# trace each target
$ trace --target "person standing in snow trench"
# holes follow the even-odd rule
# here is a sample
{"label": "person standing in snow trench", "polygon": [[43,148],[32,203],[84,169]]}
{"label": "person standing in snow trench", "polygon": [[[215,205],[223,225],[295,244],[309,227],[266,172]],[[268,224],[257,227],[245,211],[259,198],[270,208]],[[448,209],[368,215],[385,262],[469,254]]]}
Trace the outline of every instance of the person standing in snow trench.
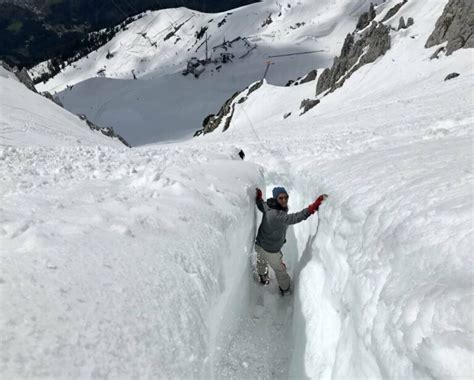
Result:
{"label": "person standing in snow trench", "polygon": [[289,196],[284,187],[275,187],[272,192],[273,198],[269,198],[266,202],[263,199],[262,192],[258,187],[256,190],[256,204],[258,208],[263,214],[262,222],[259,227],[255,243],[255,249],[257,253],[257,271],[261,283],[265,285],[269,285],[268,266],[269,264],[275,272],[281,295],[283,295],[290,290],[290,277],[287,272],[286,267],[282,260],[283,255],[281,249],[286,241],[286,233],[288,226],[299,223],[306,219],[317,211],[322,202],[326,199],[327,195],[321,195],[311,204],[306,208],[296,213],[288,213],[288,200]]}

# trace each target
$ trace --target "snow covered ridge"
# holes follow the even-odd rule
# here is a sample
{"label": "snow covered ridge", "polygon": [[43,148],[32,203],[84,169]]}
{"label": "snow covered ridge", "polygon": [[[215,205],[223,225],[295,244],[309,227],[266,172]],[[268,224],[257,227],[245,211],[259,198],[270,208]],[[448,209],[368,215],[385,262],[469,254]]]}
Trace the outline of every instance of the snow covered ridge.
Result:
{"label": "snow covered ridge", "polygon": [[[313,69],[328,66],[342,45],[344,36],[354,28],[358,15],[368,8],[369,0],[346,1],[306,0],[292,0],[280,5],[269,0],[218,14],[199,13],[183,8],[146,13],[141,19],[132,23],[101,48],[67,67],[46,83],[38,84],[37,89],[57,93],[66,108],[75,114],[84,114],[94,124],[111,126],[133,146],[156,142],[181,140],[191,137],[206,116],[217,111],[224,101],[236,92],[261,79],[271,59],[266,78],[269,83],[283,85],[291,79],[304,75]],[[188,67],[197,65],[191,71],[194,75],[181,75]],[[176,103],[181,105],[180,111],[176,113]]]}
{"label": "snow covered ridge", "polygon": [[[391,38],[401,34],[408,38],[407,31],[414,23],[413,17],[406,15],[413,15],[413,7],[404,7],[405,12],[400,12],[403,6],[407,4],[408,0],[404,0],[400,2],[387,2],[375,7],[372,2],[368,11],[360,15],[354,31],[346,36],[339,56],[335,57],[332,67],[324,69],[319,76],[317,70],[313,70],[304,77],[288,81],[286,86],[303,84],[317,79],[315,100],[310,98],[301,100],[300,109],[303,109],[302,115],[319,104],[323,97],[343,86],[353,73],[365,65],[375,62],[391,48]],[[431,59],[438,59],[440,54],[444,52],[449,55],[457,49],[474,47],[474,32],[471,27],[474,22],[473,2],[450,0],[445,7],[425,45],[428,48],[446,42],[447,46],[438,47],[435,52],[431,55]],[[225,121],[222,131],[226,131],[229,127],[234,113],[236,104],[242,103],[246,100],[239,96],[243,91],[236,93],[224,103],[216,116],[210,114],[203,122],[203,129],[196,132],[195,136],[211,132],[218,128],[221,121]],[[447,75],[445,80],[457,77],[459,74],[454,72]],[[283,115],[286,120],[293,112],[288,112]],[[398,27],[393,26],[398,19]],[[413,39],[419,36],[411,35]],[[257,90],[259,85],[251,91]],[[430,27],[425,23],[426,28]]]}
{"label": "snow covered ridge", "polygon": [[87,123],[50,100],[25,87],[13,73],[0,66],[0,122],[2,126],[0,133],[0,146],[29,146],[33,145],[48,146],[74,146],[79,144],[90,145],[106,145],[120,147],[128,144],[109,129],[103,129]]}
{"label": "snow covered ridge", "polygon": [[[101,48],[71,65],[67,65],[61,72],[45,84],[39,84],[38,88],[50,91],[60,91],[81,81],[99,76],[121,79],[133,79],[133,72],[139,78],[151,74],[155,77],[182,71],[193,56],[203,60],[207,58],[212,64],[207,68],[207,72],[219,71],[216,66],[222,66],[222,71],[228,70],[222,62],[222,54],[226,54],[236,62],[255,64],[255,58],[259,60],[258,68],[264,68],[268,58],[279,53],[281,49],[288,53],[322,49],[324,53],[319,59],[330,60],[333,53],[329,51],[333,48],[327,37],[338,41],[341,30],[334,34],[335,30],[350,28],[364,8],[368,7],[369,2],[364,0],[353,1],[350,5],[343,1],[329,2],[322,0],[312,1],[289,0],[284,5],[269,1],[253,4],[228,12],[209,14],[201,13],[184,8],[172,9],[144,13]],[[289,42],[295,44],[294,50],[288,47]]]}

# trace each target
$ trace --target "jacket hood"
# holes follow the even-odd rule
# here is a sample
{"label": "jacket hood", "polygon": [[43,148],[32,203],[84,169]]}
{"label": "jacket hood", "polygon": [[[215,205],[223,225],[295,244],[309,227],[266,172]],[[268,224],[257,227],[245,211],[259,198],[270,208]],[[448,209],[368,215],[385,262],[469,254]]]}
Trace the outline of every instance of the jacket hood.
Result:
{"label": "jacket hood", "polygon": [[288,208],[283,208],[278,202],[275,198],[268,198],[267,201],[267,205],[272,209],[288,212]]}

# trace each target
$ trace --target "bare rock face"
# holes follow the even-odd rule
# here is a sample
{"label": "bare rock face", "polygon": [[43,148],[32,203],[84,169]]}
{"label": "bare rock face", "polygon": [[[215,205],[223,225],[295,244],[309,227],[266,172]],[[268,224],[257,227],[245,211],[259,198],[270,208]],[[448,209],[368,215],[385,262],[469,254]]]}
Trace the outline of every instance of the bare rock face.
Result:
{"label": "bare rock face", "polygon": [[28,89],[36,93],[37,93],[37,91],[32,80],[27,71],[26,68],[22,68],[22,70],[19,70],[16,66],[14,67],[9,66],[6,62],[2,61],[0,61],[0,65],[7,70],[14,74],[20,82],[24,84]]}
{"label": "bare rock face", "polygon": [[[249,95],[256,91],[263,85],[263,81],[261,80],[254,83],[247,88],[241,91],[234,93],[230,98],[226,100],[216,115],[212,114],[208,115],[203,121],[202,128],[194,133],[194,137],[198,136],[202,134],[206,134],[211,132],[218,128],[222,123],[223,127],[223,131],[226,131],[229,127],[233,117],[235,109],[236,104],[242,104],[247,100]],[[246,92],[245,96],[243,94]]]}
{"label": "bare rock face", "polygon": [[403,0],[403,1],[397,4],[389,10],[382,20],[381,22],[384,22],[388,20],[394,16],[399,11],[402,6],[406,4],[408,0]]}
{"label": "bare rock face", "polygon": [[260,80],[251,85],[249,88],[246,96],[248,97],[249,95],[257,90],[263,85],[263,81],[261,80]]}
{"label": "bare rock face", "polygon": [[241,94],[241,92],[235,92],[233,96],[226,100],[226,101],[220,109],[216,115],[211,115],[206,118],[203,123],[203,128],[201,133],[206,134],[211,132],[218,128],[222,121],[224,124],[224,130],[228,129],[231,120],[233,116],[235,108],[235,104],[234,101],[237,96]]}
{"label": "bare rock face", "polygon": [[408,28],[414,24],[414,19],[411,17],[409,17],[405,24],[405,20],[403,16],[399,18],[399,25],[397,30],[407,29]]}
{"label": "bare rock face", "polygon": [[316,95],[318,95],[328,89],[331,88],[332,76],[332,69],[328,68],[326,68],[322,73],[319,78],[318,83],[317,81]]}
{"label": "bare rock face", "polygon": [[439,59],[439,55],[446,50],[444,46],[443,46],[439,48],[431,55],[430,59]]}
{"label": "bare rock face", "polygon": [[360,15],[356,26],[356,29],[361,30],[368,26],[375,17],[376,15],[375,8],[373,3],[371,3],[368,12],[364,12],[364,13]]}
{"label": "bare rock face", "polygon": [[311,70],[306,76],[301,79],[300,84],[306,83],[315,80],[317,76],[317,70]]}
{"label": "bare rock face", "polygon": [[312,70],[307,74],[303,77],[299,77],[295,80],[292,79],[288,81],[285,85],[286,87],[293,86],[298,86],[296,85],[307,83],[316,80],[317,76],[317,70],[315,69],[313,70]]}
{"label": "bare rock face", "polygon": [[449,55],[453,52],[461,48],[474,48],[474,0],[449,0],[449,1],[437,22],[434,30],[426,42],[425,47],[428,48],[442,43],[447,41],[446,54]]}
{"label": "bare rock face", "polygon": [[130,148],[131,148],[131,146],[123,137],[116,133],[112,127],[100,127],[88,120],[87,116],[83,114],[78,114],[77,116],[86,123],[89,128],[94,131],[97,131],[108,137],[118,139],[121,143]]}
{"label": "bare rock face", "polygon": [[318,99],[306,99],[302,101],[300,105],[300,109],[303,109],[303,111],[301,115],[313,108],[320,103],[320,100]]}
{"label": "bare rock face", "polygon": [[58,97],[54,97],[50,92],[47,91],[43,92],[42,91],[41,95],[49,99],[54,102],[61,107],[65,108],[64,107],[62,103]]}
{"label": "bare rock face", "polygon": [[400,18],[399,23],[398,30],[406,29],[407,27],[403,16],[401,17]]}
{"label": "bare rock face", "polygon": [[21,71],[16,71],[15,73],[18,79],[29,89],[34,92],[37,92],[35,87],[33,81],[29,75],[28,72],[24,66]]}
{"label": "bare rock face", "polygon": [[369,63],[373,62],[389,50],[391,45],[390,32],[390,28],[382,23],[378,23],[374,21],[368,30],[356,42],[353,34],[347,35],[342,48],[340,56],[335,58],[331,69],[325,69],[320,76],[317,85],[316,96],[329,89],[331,93],[336,89],[342,86],[345,81],[357,70],[361,67]]}
{"label": "bare rock face", "polygon": [[265,19],[261,26],[264,27],[271,24],[273,21],[273,20],[271,16],[273,15],[269,14],[267,18],[268,19]]}

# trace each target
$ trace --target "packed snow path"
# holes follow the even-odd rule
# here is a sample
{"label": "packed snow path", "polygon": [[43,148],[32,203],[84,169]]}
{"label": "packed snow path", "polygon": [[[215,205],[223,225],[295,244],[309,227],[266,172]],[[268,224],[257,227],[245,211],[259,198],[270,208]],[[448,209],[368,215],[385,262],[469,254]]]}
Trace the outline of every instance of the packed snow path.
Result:
{"label": "packed snow path", "polygon": [[[271,283],[266,287],[258,283],[255,268],[255,260],[251,260],[249,277],[250,285],[248,289],[248,308],[241,311],[241,315],[238,319],[235,331],[228,331],[224,328],[220,333],[224,345],[217,350],[218,358],[215,368],[216,378],[229,378],[242,379],[246,378],[265,379],[285,379],[289,378],[291,360],[293,349],[292,323],[293,319],[294,294],[280,296],[277,283],[273,271],[269,269]],[[288,240],[285,250],[284,261],[292,278],[292,292],[294,286],[295,276],[299,270],[297,248],[293,232],[291,228],[288,234]]]}

